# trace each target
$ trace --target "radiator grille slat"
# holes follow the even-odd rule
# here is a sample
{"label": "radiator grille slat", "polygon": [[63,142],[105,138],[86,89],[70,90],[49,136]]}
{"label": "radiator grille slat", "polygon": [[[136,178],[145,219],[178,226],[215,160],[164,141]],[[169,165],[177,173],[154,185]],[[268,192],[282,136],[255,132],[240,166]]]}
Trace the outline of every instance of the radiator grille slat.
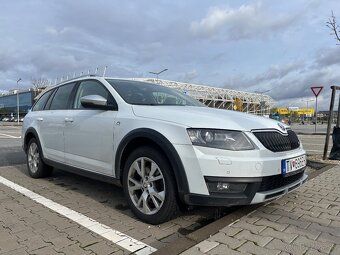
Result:
{"label": "radiator grille slat", "polygon": [[263,145],[265,147],[269,150],[276,152],[287,151],[295,149],[299,147],[300,146],[300,142],[296,134],[292,130],[288,130],[286,135],[273,131],[264,131],[259,132],[257,131],[252,133],[257,137],[257,138]]}

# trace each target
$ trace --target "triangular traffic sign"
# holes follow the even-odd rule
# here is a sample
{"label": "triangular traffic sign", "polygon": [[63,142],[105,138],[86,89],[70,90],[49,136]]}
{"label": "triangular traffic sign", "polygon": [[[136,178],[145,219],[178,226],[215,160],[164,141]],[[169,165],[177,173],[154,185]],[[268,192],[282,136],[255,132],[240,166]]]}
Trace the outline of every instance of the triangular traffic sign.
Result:
{"label": "triangular traffic sign", "polygon": [[315,96],[315,97],[319,97],[318,96],[322,90],[323,88],[323,86],[317,86],[315,87],[311,87],[311,89],[313,93]]}

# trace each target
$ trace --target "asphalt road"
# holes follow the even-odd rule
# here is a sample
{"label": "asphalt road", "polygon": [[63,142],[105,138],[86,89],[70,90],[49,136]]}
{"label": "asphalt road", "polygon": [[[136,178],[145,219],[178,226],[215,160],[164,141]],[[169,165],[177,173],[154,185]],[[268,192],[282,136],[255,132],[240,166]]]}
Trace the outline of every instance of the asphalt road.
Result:
{"label": "asphalt road", "polygon": [[22,149],[21,144],[21,127],[7,127],[1,126],[0,129],[0,167],[3,166],[22,164],[26,163],[25,154]]}
{"label": "asphalt road", "polygon": [[[315,133],[322,134],[326,134],[327,128],[327,124],[318,124],[316,127],[316,132],[315,131],[315,125],[307,123],[305,125],[297,124],[292,124],[291,127],[297,134],[313,134]],[[331,132],[332,132],[334,125],[333,123],[332,125]]]}
{"label": "asphalt road", "polygon": [[[327,125],[325,124],[318,124],[316,128],[316,135],[315,132],[315,125],[307,124],[303,125],[299,124],[292,124],[291,126],[292,130],[296,132],[302,144],[308,155],[323,155],[326,135]],[[328,151],[328,155],[331,150],[333,144],[332,141],[332,137],[330,137],[329,142]],[[332,130],[334,125],[332,125],[332,127],[331,132]]]}

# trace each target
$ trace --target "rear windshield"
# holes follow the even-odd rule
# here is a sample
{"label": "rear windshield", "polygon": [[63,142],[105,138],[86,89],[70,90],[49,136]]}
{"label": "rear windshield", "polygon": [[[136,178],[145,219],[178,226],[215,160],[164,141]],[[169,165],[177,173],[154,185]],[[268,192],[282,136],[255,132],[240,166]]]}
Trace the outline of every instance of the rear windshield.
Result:
{"label": "rear windshield", "polygon": [[123,99],[126,102],[133,105],[155,105],[192,106],[204,106],[203,104],[196,100],[176,90],[159,85],[149,83],[134,81],[122,80],[118,80],[108,79],[108,81],[111,85]]}

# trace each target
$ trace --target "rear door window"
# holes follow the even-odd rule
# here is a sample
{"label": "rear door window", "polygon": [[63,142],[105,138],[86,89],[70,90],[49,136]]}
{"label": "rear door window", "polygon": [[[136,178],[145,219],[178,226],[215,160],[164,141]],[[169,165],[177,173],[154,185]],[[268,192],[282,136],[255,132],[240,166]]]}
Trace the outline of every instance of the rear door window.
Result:
{"label": "rear door window", "polygon": [[70,99],[74,88],[76,83],[72,83],[58,87],[56,93],[55,93],[50,106],[50,110],[54,110],[67,109],[69,108]]}
{"label": "rear door window", "polygon": [[34,111],[38,111],[43,110],[45,105],[46,105],[46,103],[53,91],[54,90],[49,90],[51,91],[48,91],[40,97],[36,103],[35,104],[32,110]]}

